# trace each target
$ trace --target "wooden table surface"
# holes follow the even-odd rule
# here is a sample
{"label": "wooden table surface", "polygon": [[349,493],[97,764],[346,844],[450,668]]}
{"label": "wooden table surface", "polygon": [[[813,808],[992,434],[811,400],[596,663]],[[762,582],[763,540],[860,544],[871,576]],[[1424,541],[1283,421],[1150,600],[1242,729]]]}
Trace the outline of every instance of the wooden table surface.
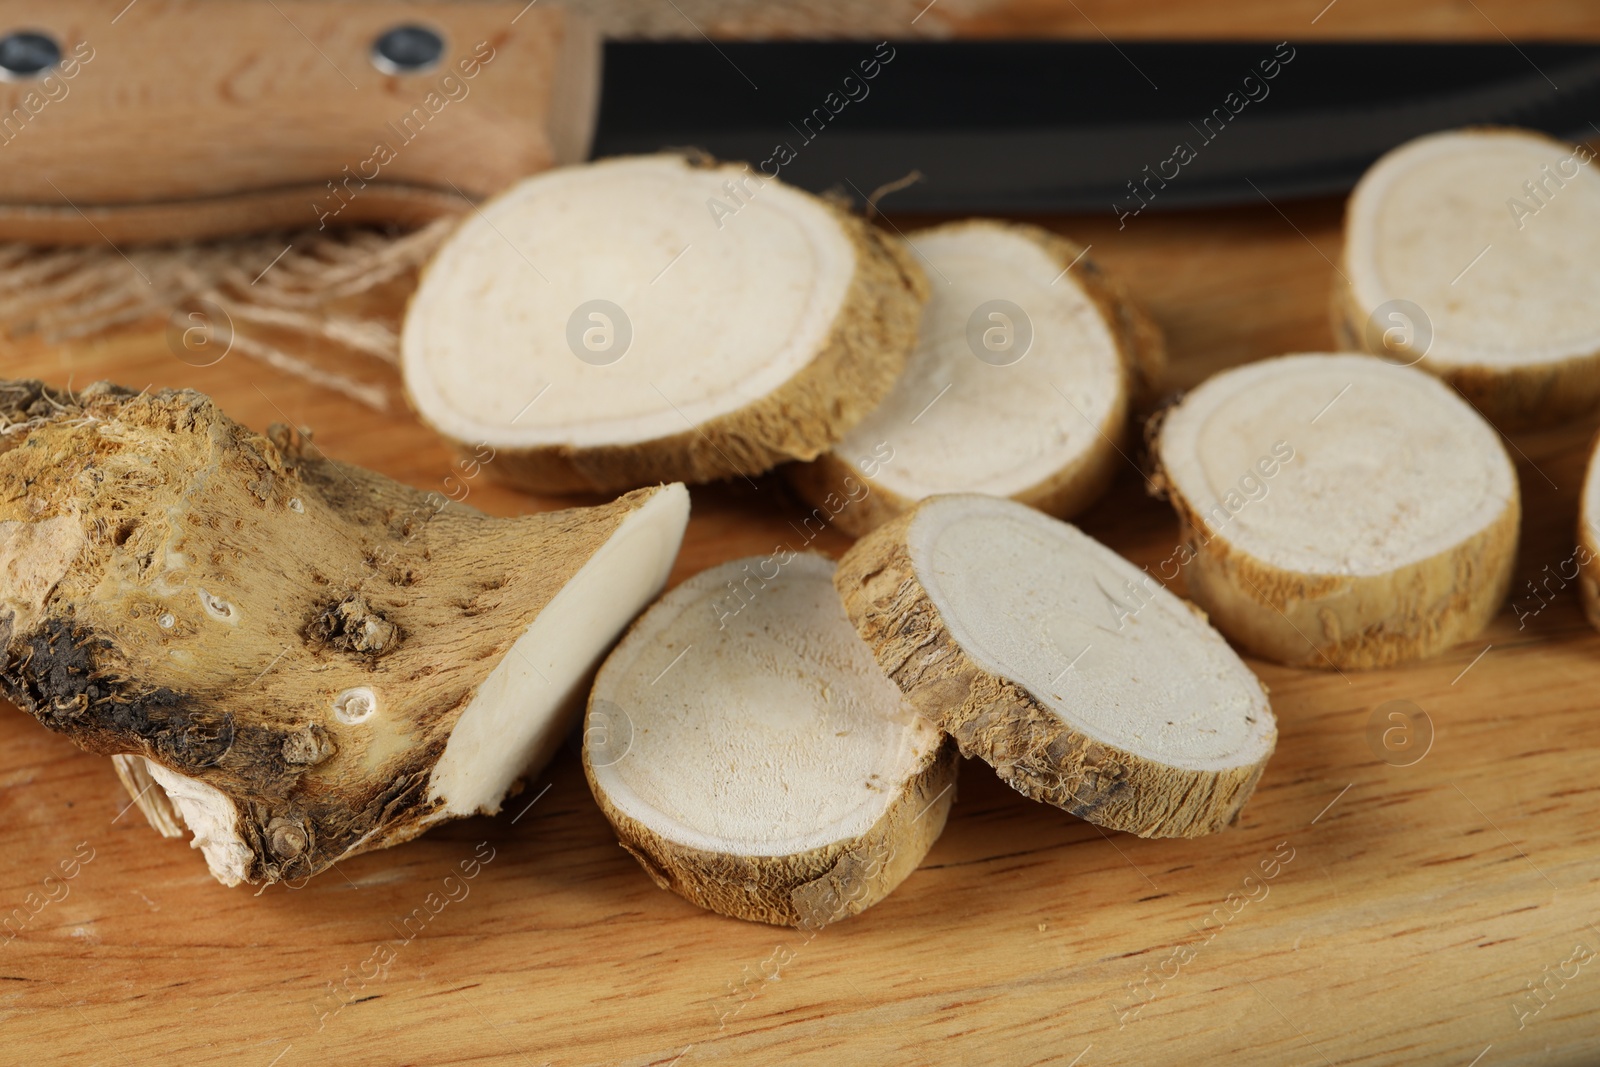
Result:
{"label": "wooden table surface", "polygon": [[[1281,731],[1278,750],[1238,828],[1200,841],[1149,841],[1107,832],[1007,791],[982,764],[966,763],[949,825],[916,874],[864,916],[809,934],[722,919],[657,889],[618,846],[589,794],[571,744],[501,816],[454,823],[404,847],[352,859],[300,888],[223,889],[184,842],[159,839],[128,803],[109,766],[8,708],[0,711],[0,914],[36,893],[54,898],[0,949],[0,1064],[395,1064],[959,1063],[964,1064],[1589,1064],[1600,1062],[1600,854],[1600,637],[1583,622],[1574,586],[1552,582],[1543,608],[1524,583],[1569,566],[1591,422],[1511,437],[1526,509],[1513,599],[1482,638],[1415,666],[1370,673],[1297,671],[1251,661],[1270,688]],[[1050,219],[1131,284],[1168,333],[1176,388],[1240,361],[1331,345],[1326,313],[1342,205],[1318,201],[1141,217],[1122,230],[1104,219]],[[448,452],[406,413],[385,417],[237,356],[199,370],[172,357],[156,324],[66,349],[0,341],[6,375],[200,388],[253,427],[285,419],[313,427],[328,454],[431,489],[451,471]],[[1198,4],[1030,1],[978,10],[968,32],[1042,32],[1123,36],[1247,34],[1265,39],[1434,33],[1454,37],[1600,35],[1600,14],[1591,3],[1467,0],[1392,11],[1392,0],[1341,0],[1310,26],[1325,0]],[[773,550],[807,509],[772,477],[693,490],[694,517],[673,581],[729,558]],[[1130,468],[1080,525],[1139,564],[1157,564],[1175,549],[1176,521]],[[1432,719],[1427,755],[1405,767],[1368,736],[1376,708],[1409,700]],[[470,859],[483,864],[464,898],[450,902],[409,939],[399,924]],[[468,502],[507,515],[553,505],[480,481]],[[819,547],[837,556],[848,542],[830,530]]]}

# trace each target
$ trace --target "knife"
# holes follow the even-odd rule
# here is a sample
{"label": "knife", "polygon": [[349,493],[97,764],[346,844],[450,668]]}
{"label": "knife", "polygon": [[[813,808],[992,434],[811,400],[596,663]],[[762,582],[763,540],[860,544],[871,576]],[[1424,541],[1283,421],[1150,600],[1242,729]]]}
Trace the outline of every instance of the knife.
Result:
{"label": "knife", "polygon": [[[1214,42],[918,42],[883,43],[613,43],[606,45],[606,73],[594,153],[603,156],[691,144],[719,158],[747,160],[814,192],[837,186],[856,195],[915,171],[922,177],[889,200],[896,211],[949,213],[1107,213],[1127,218],[1143,211],[1327,194],[1348,190],[1377,156],[1408,139],[1441,129],[1484,124],[1527,126],[1572,141],[1600,136],[1600,44],[1539,44]],[[862,60],[877,60],[878,76],[867,82]]]}
{"label": "knife", "polygon": [[834,190],[861,203],[878,187],[916,176],[885,203],[899,212],[1000,213],[1092,212],[1127,222],[1148,211],[1341,192],[1384,150],[1427,131],[1476,124],[1524,125],[1570,140],[1600,136],[1600,45],[1564,43],[1095,42],[1055,41],[603,42],[580,16],[546,4],[484,0],[426,3],[199,0],[56,0],[50,5],[0,0],[0,237],[52,244],[193,239],[253,230],[422,221],[463,211],[527,174],[596,156],[690,147],[817,191]]}

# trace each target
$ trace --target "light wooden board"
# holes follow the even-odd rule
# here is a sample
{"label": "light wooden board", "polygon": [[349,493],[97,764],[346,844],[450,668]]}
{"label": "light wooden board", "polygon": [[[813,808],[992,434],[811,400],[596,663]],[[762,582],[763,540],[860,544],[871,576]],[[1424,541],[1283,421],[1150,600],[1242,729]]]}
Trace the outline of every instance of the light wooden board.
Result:
{"label": "light wooden board", "polygon": [[[106,759],[87,756],[10,708],[0,708],[0,917],[36,893],[56,896],[0,949],[0,1061],[35,1064],[488,1064],[909,1063],[1578,1064],[1595,1062],[1600,960],[1581,968],[1521,1030],[1513,1008],[1580,943],[1599,952],[1600,756],[1600,638],[1583,623],[1573,585],[1549,581],[1548,605],[1521,620],[1509,606],[1482,640],[1411,668],[1341,675],[1252,664],[1271,688],[1282,731],[1277,754],[1238,828],[1202,841],[1149,841],[1108,833],[1006,791],[981,764],[966,764],[949,827],[918,872],[876,909],[813,936],[711,916],[656,888],[616,845],[568,748],[500,817],[456,823],[400,848],[354,859],[298,889],[224,890],[183,842],[159,840],[128,805]],[[1341,205],[1316,202],[1136,219],[1123,231],[1102,220],[1050,220],[1131,283],[1169,334],[1178,388],[1235,362],[1331,344],[1326,315]],[[406,414],[385,418],[236,356],[200,370],[172,358],[156,326],[60,351],[17,340],[0,345],[6,375],[200,388],[251,426],[287,420],[312,426],[328,454],[430,489],[452,472],[448,452]],[[1513,602],[1526,613],[1540,604],[1524,586],[1569,560],[1591,422],[1514,437],[1526,513]],[[802,546],[795,527],[806,511],[776,478],[695,490],[691,533],[672,580],[735,556]],[[1176,523],[1130,468],[1082,527],[1152,569],[1176,549]],[[1437,727],[1430,751],[1411,767],[1389,766],[1367,739],[1374,709],[1399,698],[1422,707]],[[1204,32],[1172,4],[1081,4],[1109,34],[1152,34],[1169,11],[1187,36]],[[1322,4],[1238,4],[1217,31],[1274,36],[1306,23]],[[1562,3],[1483,4],[1510,32],[1567,31],[1594,11]],[[1406,29],[1499,39],[1467,8],[1435,3],[1397,17]],[[1379,33],[1386,5],[1342,0],[1315,28]],[[503,515],[551,506],[477,479],[467,502]],[[447,875],[486,855],[494,857],[435,916]],[[830,530],[812,545],[837,556],[848,542]],[[75,853],[94,857],[63,882],[58,867]],[[1228,897],[1256,886],[1253,901],[1230,913]],[[1262,883],[1261,863],[1293,853]],[[1052,6],[1053,30],[1077,16]]]}

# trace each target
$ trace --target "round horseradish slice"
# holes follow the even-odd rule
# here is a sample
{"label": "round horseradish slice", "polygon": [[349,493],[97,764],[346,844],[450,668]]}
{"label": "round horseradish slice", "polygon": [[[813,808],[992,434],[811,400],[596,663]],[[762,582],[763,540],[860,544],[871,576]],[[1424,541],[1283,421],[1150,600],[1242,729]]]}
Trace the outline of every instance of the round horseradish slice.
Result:
{"label": "round horseradish slice", "polygon": [[1473,129],[1426,135],[1389,152],[1367,171],[1352,194],[1346,216],[1343,278],[1335,302],[1335,326],[1344,343],[1440,374],[1493,421],[1524,425],[1573,416],[1594,407],[1600,396],[1600,185],[1592,150],[1516,129]]}
{"label": "round horseradish slice", "polygon": [[622,843],[658,884],[709,910],[748,920],[813,927],[858,913],[883,898],[913,870],[944,827],[956,774],[956,752],[930,722],[915,713],[879,670],[845,615],[831,581],[834,565],[820,556],[736,560],[697,575],[661,598],[636,624],[601,668],[590,699],[583,751],[588,782]]}
{"label": "round horseradish slice", "polygon": [[1078,529],[1015,502],[975,494],[932,497],[858,541],[840,562],[835,581],[851,620],[882,668],[918,709],[955,737],[963,753],[988,761],[1015,790],[1104,826],[1148,837],[1193,837],[1221,829],[1234,819],[1254,789],[1276,742],[1275,720],[1260,682],[1204,618],[1154,579]]}
{"label": "round horseradish slice", "polygon": [[423,419],[460,446],[492,446],[498,455],[489,470],[515,484],[538,491],[609,491],[676,480],[695,482],[760,473],[785,460],[815,458],[886,395],[913,344],[927,282],[899,242],[815,197],[741,167],[696,165],[676,155],[626,157],[548,172],[526,179],[468,216],[430,262],[408,309],[400,343],[407,393]]}
{"label": "round horseradish slice", "polygon": [[791,478],[804,497],[821,506],[831,497],[853,501],[835,520],[843,531],[858,536],[931,494],[977,492],[1009,497],[1063,517],[1079,512],[1099,497],[1111,480],[1123,444],[1131,395],[1158,375],[1165,356],[1159,331],[1075,244],[1035,226],[971,219],[917,232],[908,241],[927,261],[932,295],[923,310],[919,339],[903,374],[882,404],[845,435],[838,445],[810,464],[791,468]]}
{"label": "round horseradish slice", "polygon": [[1520,513],[1518,479],[1497,433],[1456,394],[1431,375],[1359,354],[1299,354],[1256,362],[1214,375],[1169,411],[1155,438],[1159,477],[1181,521],[1188,592],[1225,634],[1252,653],[1292,666],[1370,669],[1432,654],[1481,632],[1504,598],[1515,558]]}

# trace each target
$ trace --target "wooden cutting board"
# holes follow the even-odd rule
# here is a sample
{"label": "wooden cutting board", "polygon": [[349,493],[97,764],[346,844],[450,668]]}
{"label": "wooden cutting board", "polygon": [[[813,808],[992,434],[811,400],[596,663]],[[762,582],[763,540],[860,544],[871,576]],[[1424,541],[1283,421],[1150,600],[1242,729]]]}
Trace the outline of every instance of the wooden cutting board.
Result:
{"label": "wooden cutting board", "polygon": [[[499,816],[452,824],[401,848],[356,858],[298,888],[223,889],[184,842],[159,839],[129,807],[109,765],[0,706],[0,918],[45,900],[12,940],[0,928],[0,1062],[36,1064],[629,1064],[769,1063],[1154,1064],[1594,1064],[1600,989],[1600,922],[1600,637],[1584,623],[1570,576],[1578,493],[1593,422],[1512,437],[1526,512],[1513,600],[1482,639],[1410,668],[1340,675],[1251,663],[1270,687],[1282,731],[1277,753],[1238,828],[1202,841],[1150,841],[1109,833],[1008,792],[982,764],[966,763],[949,826],[918,872],[880,906],[813,935],[721,919],[657,889],[618,846],[591,798],[571,747]],[[1314,202],[1136,218],[1123,230],[1102,219],[1041,220],[1082,242],[1137,291],[1170,336],[1175,388],[1241,361],[1332,344],[1325,313],[1339,245],[1340,203]],[[0,341],[6,375],[204,389],[245,424],[309,424],[327,453],[430,489],[453,471],[447,450],[406,413],[385,417],[236,356],[196,369],[172,357],[159,325],[64,350]],[[776,478],[694,489],[694,518],[673,581],[729,558],[803,545],[796,528],[806,511]],[[1108,498],[1080,520],[1087,531],[1155,572],[1177,547],[1177,524],[1129,465]],[[1400,16],[1406,29],[1499,40],[1489,17],[1513,33],[1600,31],[1596,12],[1569,3],[1430,4]],[[1239,0],[1206,34],[1380,34],[1391,17],[1377,0],[1344,0],[1310,27],[1324,0],[1272,8]],[[1167,3],[1090,4],[1083,11],[1112,36],[1159,33]],[[988,34],[1045,16],[1053,31],[1094,35],[1075,9],[1033,3],[973,26]],[[1397,699],[1427,712],[1434,734],[1419,760],[1422,732],[1373,737],[1374,714]],[[554,505],[476,479],[467,502],[506,515]],[[810,546],[837,556],[848,542],[830,530]],[[1527,988],[1551,978],[1541,1008]]]}

